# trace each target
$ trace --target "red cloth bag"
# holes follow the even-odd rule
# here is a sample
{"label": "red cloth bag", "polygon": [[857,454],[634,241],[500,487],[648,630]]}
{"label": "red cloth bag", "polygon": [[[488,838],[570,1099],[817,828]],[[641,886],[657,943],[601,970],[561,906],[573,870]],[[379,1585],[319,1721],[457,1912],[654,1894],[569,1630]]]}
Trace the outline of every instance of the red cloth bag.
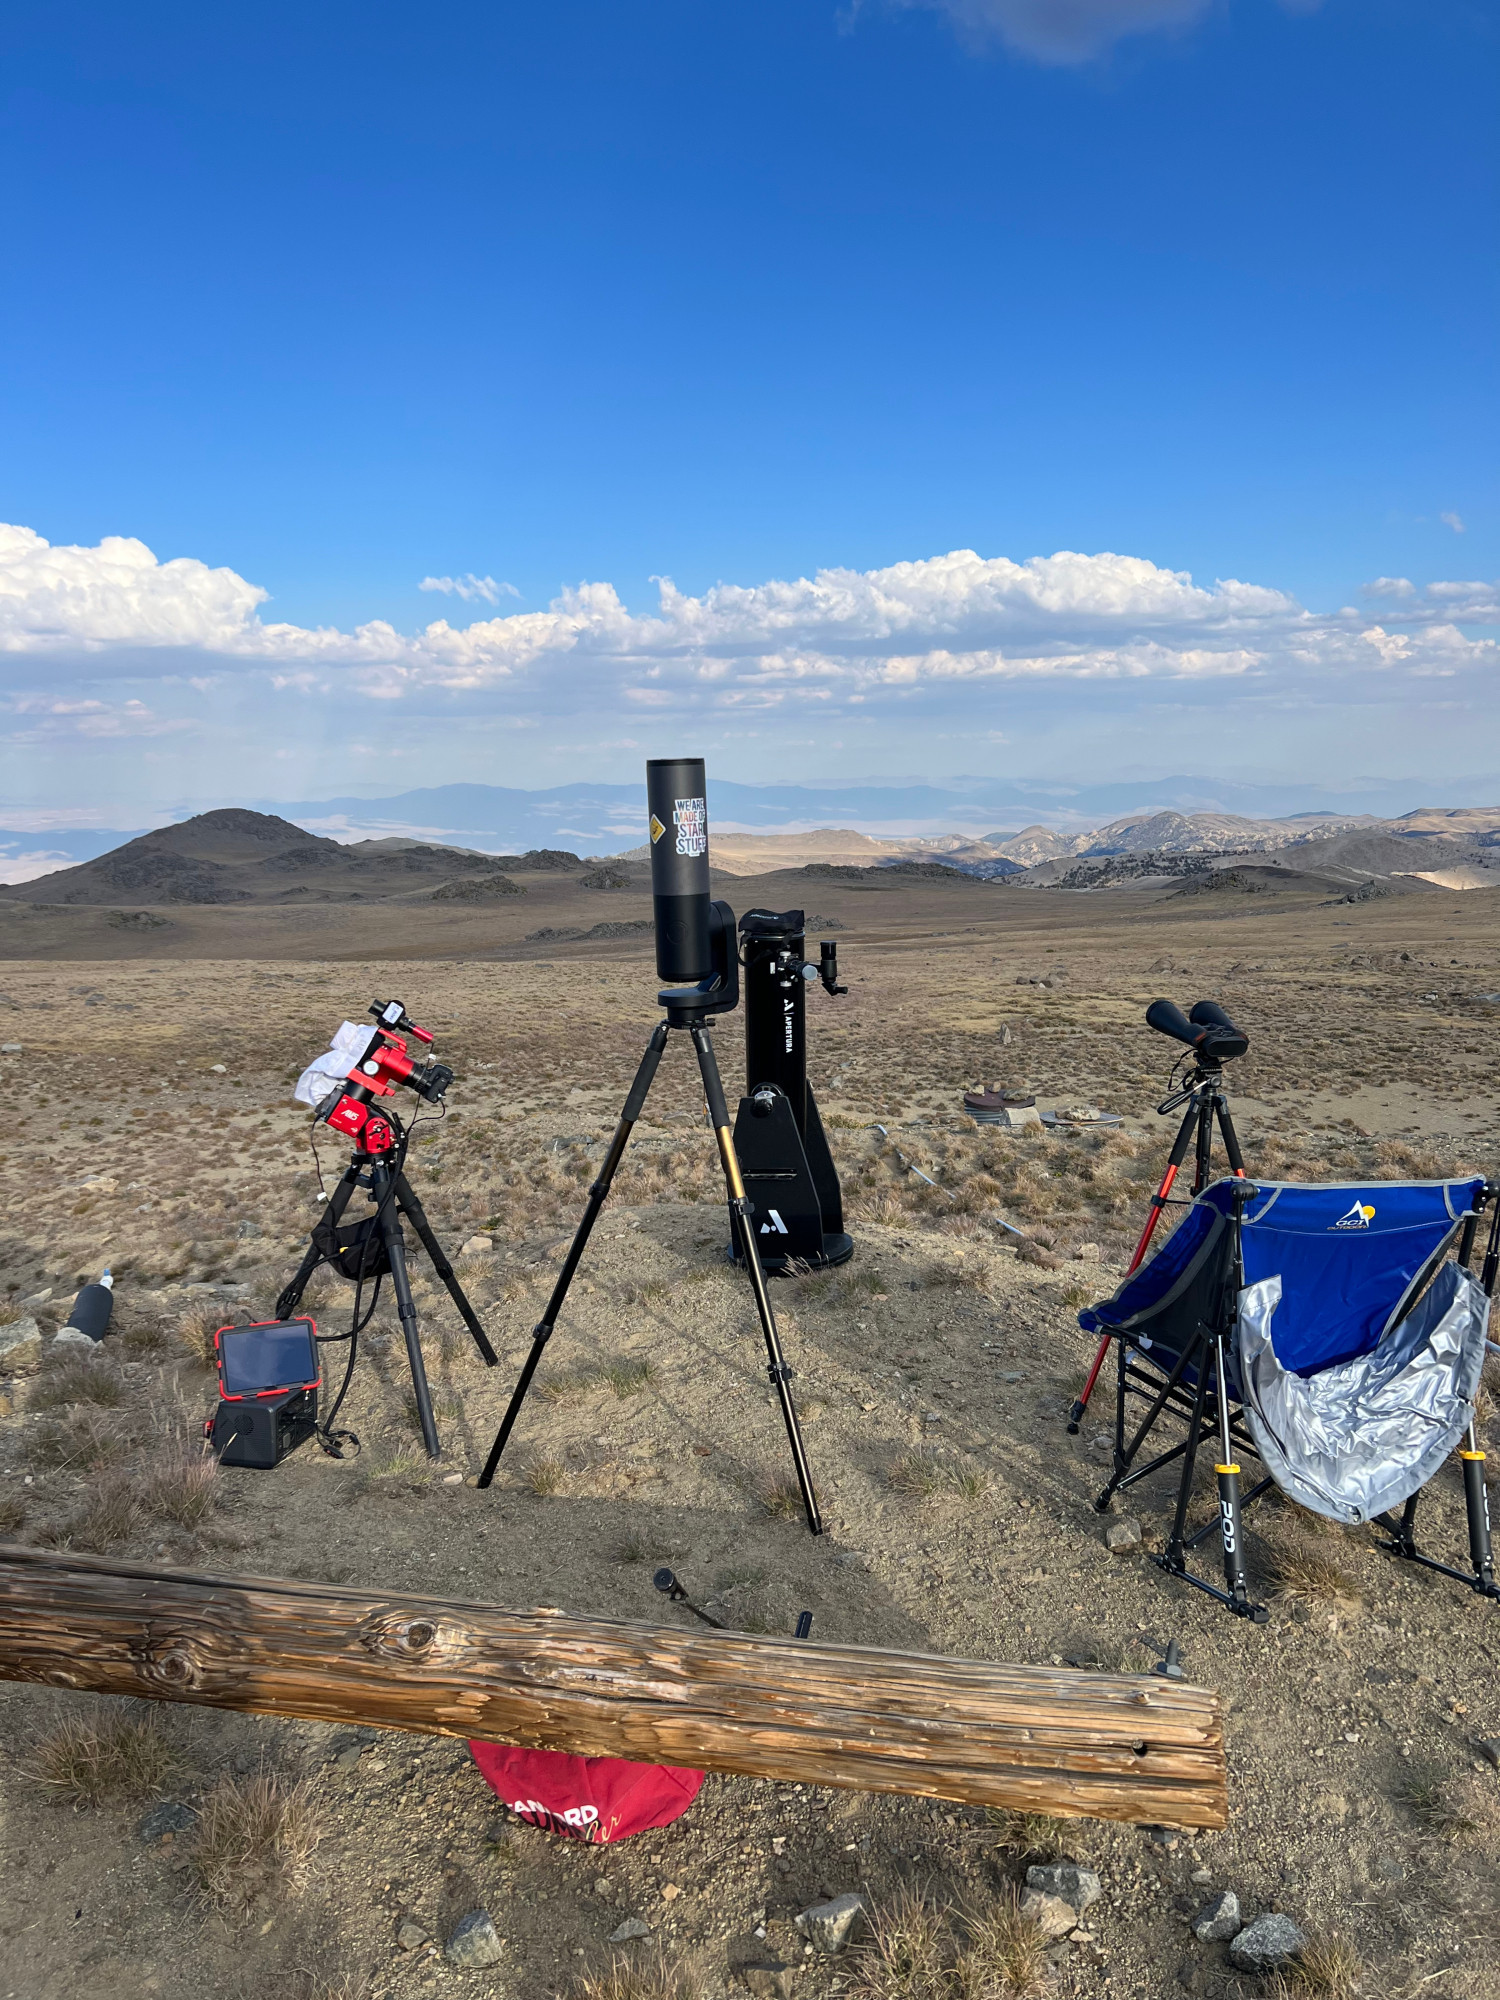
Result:
{"label": "red cloth bag", "polygon": [[527,1823],[592,1844],[603,1844],[669,1824],[682,1815],[696,1798],[704,1779],[703,1771],[471,1741],[468,1746],[482,1776],[508,1808]]}

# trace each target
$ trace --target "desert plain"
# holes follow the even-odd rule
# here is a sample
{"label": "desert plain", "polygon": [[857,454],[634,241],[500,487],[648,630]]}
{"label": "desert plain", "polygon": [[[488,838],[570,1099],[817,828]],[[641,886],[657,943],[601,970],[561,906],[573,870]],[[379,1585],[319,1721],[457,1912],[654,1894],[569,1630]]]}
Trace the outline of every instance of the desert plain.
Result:
{"label": "desert plain", "polygon": [[[1500,1172],[1494,1063],[1500,999],[1500,889],[1347,897],[1311,879],[1072,892],[831,865],[721,880],[735,907],[801,908],[839,947],[848,996],[809,998],[809,1069],[844,1185],[851,1263],[772,1284],[828,1530],[815,1541],[800,1522],[746,1283],[726,1260],[723,1191],[688,1049],[669,1054],[494,1488],[472,1485],[656,1013],[647,888],[639,870],[596,888],[567,866],[511,871],[516,893],[436,900],[429,880],[381,900],[50,905],[41,882],[0,904],[0,1067],[9,1112],[0,1159],[0,1320],[36,1320],[42,1356],[0,1382],[0,1517],[8,1540],[196,1570],[301,1578],[660,1623],[691,1622],[651,1587],[663,1562],[727,1625],[787,1636],[805,1609],[821,1639],[1146,1674],[1175,1638],[1189,1679],[1223,1694],[1231,1813],[1224,1833],[1194,1835],[715,1775],[672,1827],[595,1849],[514,1822],[456,1741],[1,1686],[0,1994],[10,1999],[424,2000],[430,1995],[956,2000],[1026,1991],[1135,2000],[1273,1992],[1190,1926],[1217,1892],[1294,1919],[1313,1947],[1279,1990],[1472,2000],[1499,1993],[1500,1607],[1380,1554],[1377,1540],[1268,1498],[1248,1516],[1250,1572],[1271,1622],[1253,1629],[1160,1574],[1168,1476],[1099,1516],[1092,1503],[1109,1466],[1105,1398],[1073,1438],[1064,1423],[1093,1349],[1074,1316],[1119,1280],[1176,1124],[1155,1114],[1177,1049],[1143,1026],[1151,998],[1218,999],[1252,1037],[1229,1082],[1252,1174],[1314,1179]],[[290,1092],[340,1022],[393,995],[432,1030],[457,1082],[416,1124],[409,1171],[501,1356],[487,1371],[421,1256],[412,1259],[444,1457],[422,1457],[394,1313],[382,1299],[341,1414],[362,1450],[339,1461],[308,1444],[273,1472],[200,1468],[197,1439],[214,1402],[213,1328],[268,1316],[345,1156]],[[985,1922],[1038,1863],[1062,1856],[1098,1872],[1103,1894],[1069,1935],[1021,1958],[980,1951]],[[964,1116],[964,1089],[992,1081],[1119,1114],[1119,1125],[998,1130]],[[112,1268],[114,1328],[98,1353],[51,1346],[77,1287]],[[811,1949],[795,1916],[848,1890],[865,1896],[871,1919],[838,1956]],[[1466,1558],[1456,1466],[1424,1501],[1423,1533],[1437,1554]],[[443,1954],[456,1923],[477,1909],[494,1919],[499,1964],[464,1971]],[[323,1329],[346,1323],[352,1291],[325,1273],[308,1294]],[[714,1029],[731,1097],[743,1079],[741,1022]],[[1141,1543],[1112,1552],[1104,1532],[1128,1515]]]}

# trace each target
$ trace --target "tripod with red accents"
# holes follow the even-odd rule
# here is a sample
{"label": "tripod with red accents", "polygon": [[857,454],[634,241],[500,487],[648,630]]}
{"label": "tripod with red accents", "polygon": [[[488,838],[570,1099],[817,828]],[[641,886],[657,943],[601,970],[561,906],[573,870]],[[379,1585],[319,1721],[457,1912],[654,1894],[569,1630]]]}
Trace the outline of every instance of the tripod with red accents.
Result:
{"label": "tripod with red accents", "polygon": [[[1156,1229],[1191,1146],[1196,1154],[1192,1196],[1200,1194],[1212,1177],[1213,1134],[1217,1124],[1233,1177],[1244,1178],[1244,1160],[1231,1117],[1223,1075],[1223,1063],[1247,1052],[1248,1039],[1215,1002],[1199,1001],[1186,1016],[1173,1002],[1158,999],[1146,1010],[1147,1025],[1185,1044],[1192,1050],[1192,1066],[1157,1108],[1160,1116],[1186,1105],[1163,1178],[1151,1199],[1148,1215],[1127,1270],[1127,1278],[1143,1264]],[[1108,1352],[1111,1335],[1102,1336],[1082,1391],[1070,1410],[1067,1431],[1077,1435]]]}

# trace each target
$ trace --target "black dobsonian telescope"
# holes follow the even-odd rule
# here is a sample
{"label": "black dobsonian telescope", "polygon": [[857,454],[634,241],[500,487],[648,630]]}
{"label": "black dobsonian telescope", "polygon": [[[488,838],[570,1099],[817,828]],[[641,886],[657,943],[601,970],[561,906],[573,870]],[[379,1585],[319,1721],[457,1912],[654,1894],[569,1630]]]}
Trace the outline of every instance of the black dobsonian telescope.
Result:
{"label": "black dobsonian telescope", "polygon": [[840,1186],[815,1099],[806,1076],[806,992],[819,979],[829,995],[840,995],[836,943],[822,940],[817,962],[805,959],[805,914],[799,910],[778,913],[757,909],[741,917],[746,1029],[746,1096],[740,1100],[734,1138],[747,1189],[755,1201],[761,1258],[767,1269],[780,1270],[792,1259],[812,1266],[842,1264],[852,1255],[853,1241],[844,1232]]}

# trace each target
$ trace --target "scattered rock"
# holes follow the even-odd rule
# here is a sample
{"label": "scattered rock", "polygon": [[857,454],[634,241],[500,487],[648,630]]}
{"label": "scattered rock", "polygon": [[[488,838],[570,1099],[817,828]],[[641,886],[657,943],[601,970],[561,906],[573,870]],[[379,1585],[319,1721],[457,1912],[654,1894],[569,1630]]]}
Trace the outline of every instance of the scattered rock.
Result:
{"label": "scattered rock", "polygon": [[1139,1521],[1131,1516],[1108,1524],[1103,1537],[1106,1548],[1113,1553],[1123,1553],[1139,1548],[1142,1541],[1142,1530]]}
{"label": "scattered rock", "polygon": [[459,1257],[479,1256],[491,1254],[493,1250],[493,1241],[489,1236],[477,1234],[465,1241],[459,1248]]}
{"label": "scattered rock", "polygon": [[1238,1898],[1233,1892],[1224,1891],[1210,1900],[1192,1921],[1192,1934],[1201,1942],[1225,1941],[1233,1938],[1242,1930],[1242,1919]]}
{"label": "scattered rock", "polygon": [[65,1345],[81,1345],[91,1348],[96,1345],[92,1337],[80,1329],[70,1326],[65,1326],[57,1332],[52,1341],[52,1346]]}
{"label": "scattered rock", "polygon": [[669,1882],[664,1884],[660,1892],[663,1902],[669,1902],[678,1898],[681,1892],[677,1884]]}
{"label": "scattered rock", "polygon": [[24,1053],[24,1045],[13,1042],[0,1044],[0,1054],[13,1055],[19,1055]]}
{"label": "scattered rock", "polygon": [[334,1760],[335,1767],[342,1770],[351,1770],[357,1766],[363,1753],[363,1745],[355,1743],[347,1745],[339,1751]]}
{"label": "scattered rock", "polygon": [[1102,1247],[1096,1243],[1089,1242],[1077,1245],[1072,1253],[1075,1260],[1090,1262],[1098,1262],[1102,1260]]}
{"label": "scattered rock", "polygon": [[1275,1971],[1288,1962],[1305,1947],[1307,1941],[1303,1932],[1291,1918],[1281,1913],[1266,1913],[1235,1935],[1229,1946],[1229,1957],[1239,1969],[1259,1974]]}
{"label": "scattered rock", "polygon": [[1079,1917],[1102,1896],[1102,1885],[1097,1872],[1071,1863],[1032,1865],[1027,1872],[1027,1887],[1046,1895],[1059,1897],[1069,1903]]}
{"label": "scattered rock", "polygon": [[228,1073],[228,1065],[221,1063],[211,1064],[209,1073],[219,1075],[223,1075]]}
{"label": "scattered rock", "polygon": [[422,1926],[412,1918],[408,1917],[402,1920],[396,1932],[396,1942],[403,1951],[416,1951],[428,1942],[428,1934]]}
{"label": "scattered rock", "polygon": [[1476,1739],[1474,1746],[1482,1757],[1493,1767],[1500,1769],[1500,1739]]}
{"label": "scattered rock", "polygon": [[864,1915],[866,1906],[862,1896],[852,1891],[801,1912],[795,1919],[796,1926],[817,1950],[827,1955],[835,1955],[843,1951],[858,1920]]}
{"label": "scattered rock", "polygon": [[746,1965],[740,1968],[740,1977],[751,1994],[757,1996],[757,2000],[791,2000],[794,1990],[795,1968],[776,1962],[768,1961]]}
{"label": "scattered rock", "polygon": [[150,1841],[160,1840],[165,1836],[187,1831],[195,1824],[198,1816],[194,1808],[182,1801],[166,1800],[158,1803],[145,1813],[137,1823],[137,1831],[141,1838]]}
{"label": "scattered rock", "polygon": [[0,1325],[0,1371],[10,1373],[35,1367],[41,1358],[42,1342],[38,1322],[32,1317],[24,1317],[8,1324]]}
{"label": "scattered rock", "polygon": [[1064,1898],[1028,1888],[1023,1893],[1019,1904],[1020,1914],[1037,1926],[1045,1939],[1054,1939],[1064,1937],[1075,1928],[1079,1920],[1077,1911]]}
{"label": "scattered rock", "polygon": [[238,1223],[236,1233],[237,1237],[242,1240],[246,1240],[260,1238],[263,1233],[261,1225],[252,1220],[245,1219]]}
{"label": "scattered rock", "polygon": [[502,1956],[502,1945],[491,1916],[486,1910],[478,1909],[465,1916],[450,1935],[445,1948],[445,1955],[450,1964],[463,1968],[482,1968],[498,1964]]}
{"label": "scattered rock", "polygon": [[608,1942],[615,1944],[637,1941],[650,1935],[650,1927],[638,1917],[629,1917],[609,1934]]}

